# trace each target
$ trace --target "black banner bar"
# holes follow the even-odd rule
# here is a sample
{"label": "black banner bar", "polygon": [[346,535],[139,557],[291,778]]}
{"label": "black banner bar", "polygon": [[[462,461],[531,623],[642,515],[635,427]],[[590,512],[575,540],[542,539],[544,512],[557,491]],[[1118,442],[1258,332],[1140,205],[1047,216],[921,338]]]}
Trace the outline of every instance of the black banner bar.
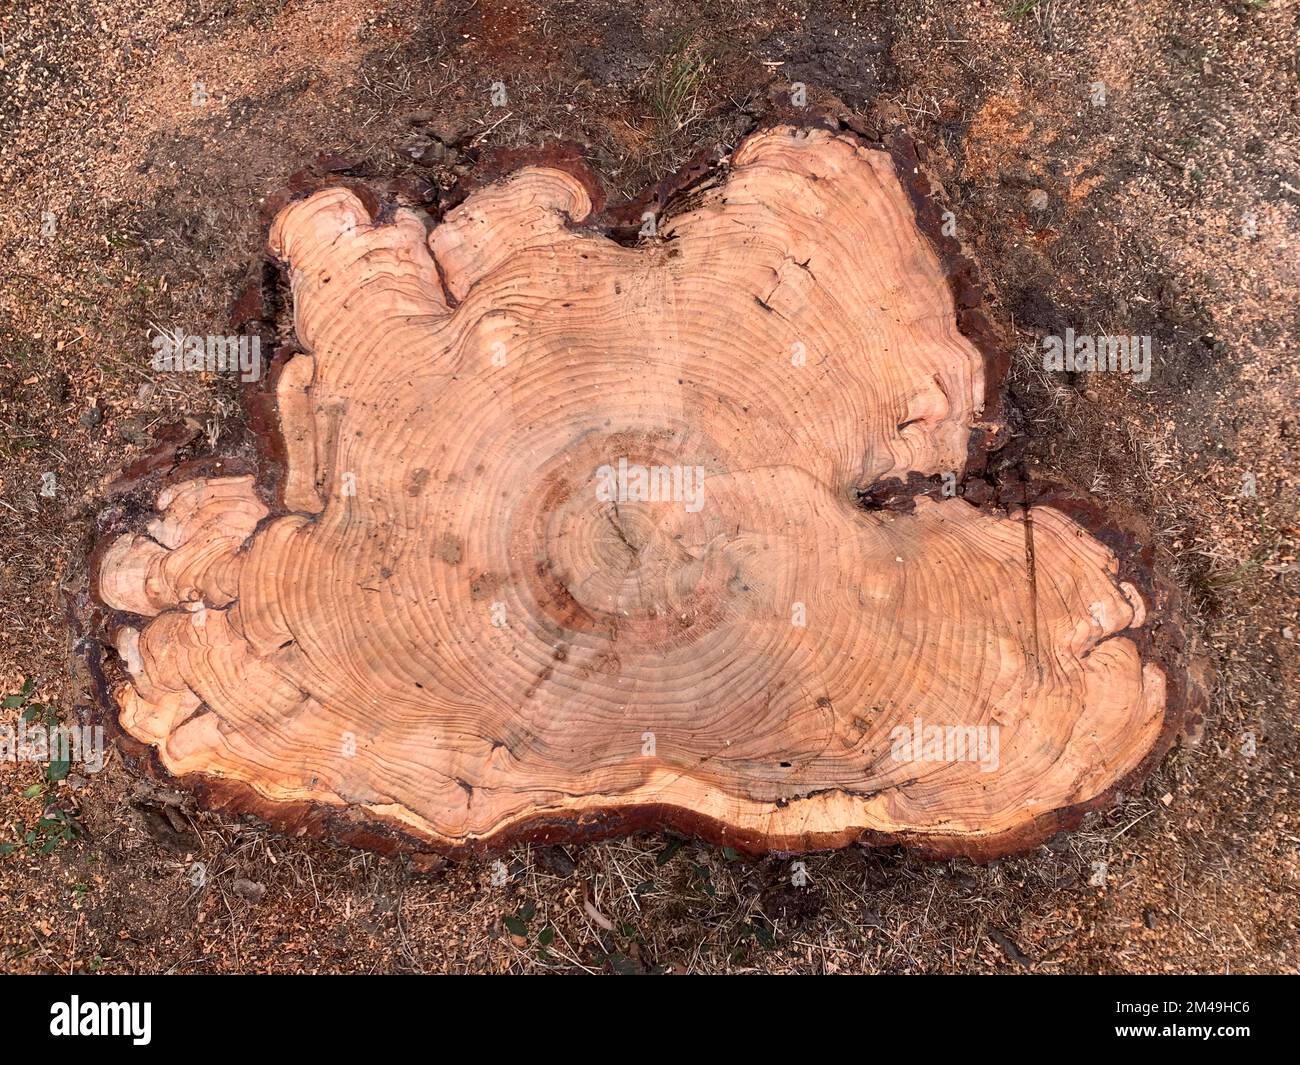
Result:
{"label": "black banner bar", "polygon": [[[1262,1037],[1280,1040],[1297,986],[1280,977],[861,977],[851,983],[788,981],[779,992],[784,1009],[765,1021],[734,1010],[739,987],[680,990],[680,981],[641,981],[635,989],[613,982],[579,989],[560,985],[494,988],[489,993],[413,977],[142,977],[9,977],[0,982],[5,1008],[6,1048],[15,1062],[22,1049],[90,1049],[111,1044],[121,1054],[255,1048],[259,1057],[276,1052],[367,1050],[425,1044],[434,1030],[443,1040],[459,1031],[539,1038],[558,1022],[570,1030],[580,1019],[586,1040],[596,1033],[621,1042],[643,1025],[682,1025],[682,1039],[701,1022],[732,1034],[761,1025],[765,1041],[779,1030],[805,1048],[817,1042],[814,1010],[843,1038],[844,1020],[861,1025],[861,1034],[882,1037],[896,1031],[935,1050],[1017,1045],[1030,1052],[1049,1036],[1058,1051],[1137,1044],[1201,1044],[1226,1051]],[[712,1010],[706,996],[719,995]]]}

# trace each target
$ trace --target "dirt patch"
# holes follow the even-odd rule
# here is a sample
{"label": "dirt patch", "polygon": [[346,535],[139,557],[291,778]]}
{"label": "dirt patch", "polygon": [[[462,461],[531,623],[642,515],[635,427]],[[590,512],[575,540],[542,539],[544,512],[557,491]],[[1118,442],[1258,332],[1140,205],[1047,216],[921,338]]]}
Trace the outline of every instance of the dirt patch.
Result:
{"label": "dirt patch", "polygon": [[[262,200],[321,152],[450,192],[491,151],[571,141],[616,197],[632,196],[705,150],[732,146],[770,96],[803,82],[810,100],[891,108],[923,143],[958,235],[980,263],[995,306],[1015,330],[1013,454],[1148,517],[1155,553],[1183,587],[1215,669],[1214,701],[1200,745],[1175,751],[1143,791],[1028,856],[983,867],[862,851],[753,862],[688,840],[642,837],[579,848],[533,848],[418,873],[400,861],[284,838],[210,812],[137,777],[111,752],[104,770],[51,781],[42,765],[0,764],[0,965],[7,971],[1038,971],[1297,971],[1296,632],[1297,313],[1298,79],[1287,4],[1157,3],[1120,11],[1016,5],[703,2],[688,13],[665,3],[362,4],[348,0],[203,4],[86,1],[56,10],[23,3],[0,17],[0,172],[10,193],[0,207],[6,282],[0,303],[0,678],[8,695],[36,678],[25,704],[0,711],[11,725],[35,701],[70,723],[89,710],[90,693],[74,673],[63,604],[79,588],[102,480],[140,457],[159,427],[190,418],[201,450],[243,437],[231,379],[151,370],[149,339],[161,328],[221,334],[262,238]],[[1151,376],[1043,370],[1040,340],[1067,331],[1152,337]]]}

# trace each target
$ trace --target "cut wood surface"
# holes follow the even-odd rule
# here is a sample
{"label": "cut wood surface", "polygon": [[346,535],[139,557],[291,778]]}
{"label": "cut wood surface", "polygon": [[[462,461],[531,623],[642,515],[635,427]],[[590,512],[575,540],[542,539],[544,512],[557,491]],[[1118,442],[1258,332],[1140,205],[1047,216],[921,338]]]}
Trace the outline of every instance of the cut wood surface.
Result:
{"label": "cut wood surface", "polygon": [[841,130],[776,126],[747,138],[715,180],[670,203],[638,246],[622,246],[594,226],[591,186],[566,168],[529,165],[473,193],[435,225],[407,208],[373,215],[352,189],[328,186],[282,209],[270,232],[271,252],[288,266],[298,349],[275,378],[281,475],[196,475],[166,486],[148,525],[105,542],[96,559],[94,590],[119,621],[113,639],[126,671],[112,691],[121,725],[171,774],[287,827],[340,824],[442,850],[672,825],[756,852],[899,840],[936,852],[990,856],[1037,842],[1155,760],[1178,722],[1181,664],[1157,653],[1158,594],[1129,572],[1087,507],[977,505],[959,495],[920,492],[899,508],[863,506],[878,485],[958,484],[998,430],[996,364],[962,328],[947,257],[918,223],[911,190],[890,152]]}

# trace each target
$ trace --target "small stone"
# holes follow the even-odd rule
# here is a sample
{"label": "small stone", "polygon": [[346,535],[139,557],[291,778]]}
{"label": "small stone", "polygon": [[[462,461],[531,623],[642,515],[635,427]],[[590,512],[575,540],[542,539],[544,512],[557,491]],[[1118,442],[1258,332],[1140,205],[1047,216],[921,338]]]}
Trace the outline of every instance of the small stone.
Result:
{"label": "small stone", "polygon": [[266,889],[264,884],[246,879],[241,878],[235,880],[232,885],[232,889],[236,895],[252,903],[260,902],[265,895]]}
{"label": "small stone", "polygon": [[576,863],[566,850],[559,846],[546,846],[538,849],[535,853],[535,859],[539,867],[555,876],[568,877],[576,870]]}
{"label": "small stone", "polygon": [[139,419],[131,418],[123,421],[119,426],[119,435],[125,442],[139,446],[147,445],[149,439],[148,434],[144,431],[143,424]]}
{"label": "small stone", "polygon": [[430,134],[445,145],[454,145],[463,139],[469,131],[465,123],[447,115],[442,115],[425,126]]}
{"label": "small stone", "polygon": [[418,157],[417,161],[421,164],[427,166],[436,166],[444,164],[455,157],[455,153],[444,144],[438,141],[434,141],[428,145]]}

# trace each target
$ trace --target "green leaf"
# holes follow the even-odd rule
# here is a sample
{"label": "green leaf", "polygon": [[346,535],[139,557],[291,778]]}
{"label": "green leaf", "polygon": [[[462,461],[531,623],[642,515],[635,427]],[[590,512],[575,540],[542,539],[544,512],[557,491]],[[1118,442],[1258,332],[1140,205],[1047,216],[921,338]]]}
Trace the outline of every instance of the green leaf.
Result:
{"label": "green leaf", "polygon": [[537,942],[540,947],[544,948],[548,946],[555,940],[556,934],[554,928],[548,924],[537,934]]}
{"label": "green leaf", "polygon": [[706,867],[697,863],[692,863],[692,871],[697,880],[697,884],[704,893],[710,897],[716,897],[716,893],[715,889],[711,883],[711,871]]}
{"label": "green leaf", "polygon": [[531,921],[535,914],[536,910],[536,902],[529,900],[517,911],[519,918],[526,922]]}
{"label": "green leaf", "polygon": [[22,705],[26,701],[23,695],[11,695],[5,697],[1,705],[6,709],[14,708]]}
{"label": "green leaf", "polygon": [[47,855],[53,851],[64,838],[60,835],[53,835],[45,840],[38,850],[39,853]]}
{"label": "green leaf", "polygon": [[656,857],[656,866],[662,867],[668,863],[676,854],[687,841],[681,837],[671,837],[667,845]]}
{"label": "green leaf", "polygon": [[609,960],[614,973],[620,975],[639,975],[643,973],[643,969],[635,960],[621,953],[616,952],[609,955]]}
{"label": "green leaf", "polygon": [[24,696],[29,696],[35,689],[36,683],[35,678],[29,677],[25,679],[21,689],[21,694]]}
{"label": "green leaf", "polygon": [[37,718],[43,708],[38,704],[34,704],[27,707],[22,715],[21,720],[25,723],[30,723]]}
{"label": "green leaf", "polygon": [[52,760],[49,764],[47,770],[47,779],[52,782],[57,782],[65,779],[69,774],[71,765],[70,761],[58,760]]}
{"label": "green leaf", "polygon": [[518,918],[512,915],[506,915],[503,919],[504,925],[511,934],[523,937],[528,935],[527,925]]}
{"label": "green leaf", "polygon": [[14,844],[7,842],[0,842],[0,856],[7,856],[13,853],[16,848]]}
{"label": "green leaf", "polygon": [[30,786],[23,792],[23,797],[28,798],[32,798],[40,796],[45,790],[45,783],[38,783]]}
{"label": "green leaf", "polygon": [[734,861],[741,858],[740,852],[729,846],[722,847],[722,852],[725,859],[729,861]]}

